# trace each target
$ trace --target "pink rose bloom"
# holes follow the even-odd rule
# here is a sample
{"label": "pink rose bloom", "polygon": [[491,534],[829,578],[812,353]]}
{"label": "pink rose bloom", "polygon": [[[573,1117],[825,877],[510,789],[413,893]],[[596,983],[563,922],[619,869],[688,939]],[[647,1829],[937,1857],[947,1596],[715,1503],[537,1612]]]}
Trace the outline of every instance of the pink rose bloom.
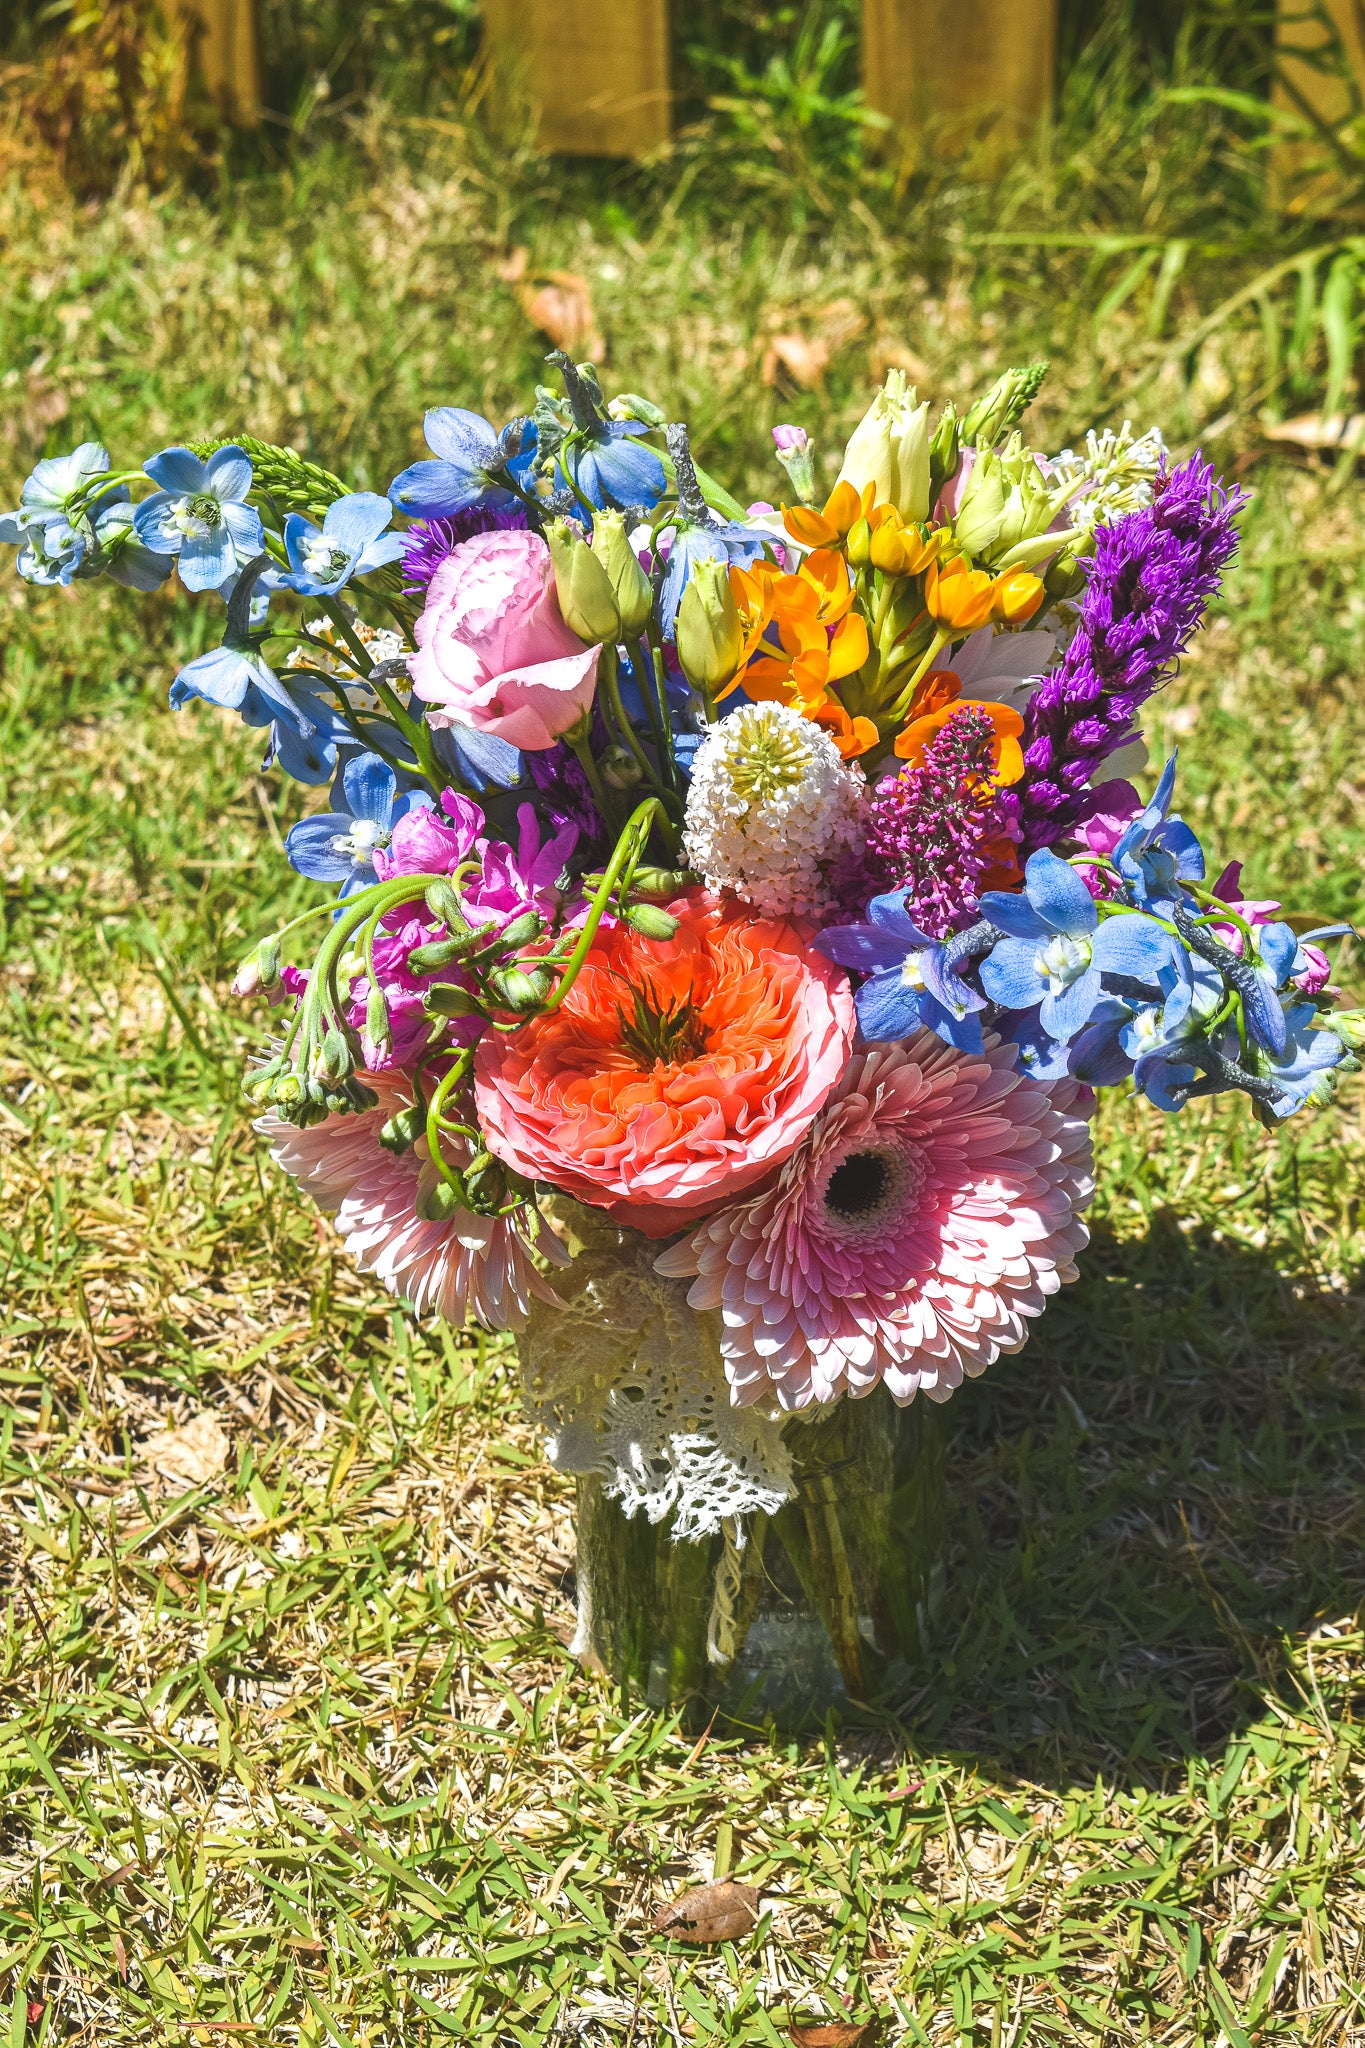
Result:
{"label": "pink rose bloom", "polygon": [[374,863],[377,875],[384,881],[408,874],[452,874],[470,855],[485,818],[479,805],[448,787],[441,796],[441,813],[428,805],[407,813],[394,827],[389,848],[375,850]]}
{"label": "pink rose bloom", "polygon": [[592,706],[600,648],[585,646],[565,624],[558,607],[549,549],[540,537],[525,531],[495,531],[474,536],[456,546],[436,571],[415,630],[419,651],[409,661],[415,694],[432,707],[427,720],[434,728],[463,723],[528,751],[545,751]]}

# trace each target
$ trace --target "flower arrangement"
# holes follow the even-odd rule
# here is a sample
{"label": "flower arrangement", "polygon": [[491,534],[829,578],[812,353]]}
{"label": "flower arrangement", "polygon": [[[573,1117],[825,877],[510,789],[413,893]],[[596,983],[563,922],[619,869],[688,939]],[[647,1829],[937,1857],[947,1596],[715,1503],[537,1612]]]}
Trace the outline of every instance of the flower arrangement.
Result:
{"label": "flower arrangement", "polygon": [[[332,1215],[353,1256],[416,1308],[525,1335],[528,1396],[563,1467],[598,1474],[624,1505],[704,1536],[792,1493],[789,1418],[884,1388],[896,1404],[936,1400],[1020,1345],[1084,1245],[1094,1090],[1127,1086],[1167,1113],[1212,1092],[1239,1090],[1265,1124],[1327,1098],[1362,1042],[1362,1014],[1338,1008],[1323,945],[1350,927],[1309,930],[1242,896],[1236,862],[1216,877],[1175,803],[1174,759],[1145,803],[1127,776],[1142,765],[1141,707],[1171,676],[1235,550],[1239,500],[1198,457],[1173,466],[1158,433],[1108,432],[1052,458],[1028,448],[1020,426],[1046,366],[1010,371],[964,415],[931,413],[894,371],[849,442],[826,494],[805,432],[775,429],[786,503],[741,505],[694,462],[686,429],[556,352],[560,386],[501,429],[457,407],[426,415],[429,451],[379,496],[252,438],[171,447],[122,472],[95,443],[38,464],[0,530],[30,582],[66,584],[104,575],[146,592],[172,575],[226,607],[222,642],[180,670],[171,703],[205,702],[266,733],[266,764],[331,794],[288,834],[288,860],[321,888],[315,905],[255,947],[235,987],[274,1006],[279,1030],[244,1084],[274,1158]],[[716,1334],[678,1377],[680,1303]],[[603,1277],[604,1230],[630,1271],[624,1294]],[[554,1330],[582,1346],[574,1368],[554,1366]],[[675,1356],[648,1350],[662,1316]]]}

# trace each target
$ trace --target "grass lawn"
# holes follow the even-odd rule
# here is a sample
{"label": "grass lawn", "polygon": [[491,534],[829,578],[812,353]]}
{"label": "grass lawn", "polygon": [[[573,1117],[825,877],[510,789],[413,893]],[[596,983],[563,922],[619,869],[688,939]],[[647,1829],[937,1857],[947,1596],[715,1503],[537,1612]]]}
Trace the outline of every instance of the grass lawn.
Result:
{"label": "grass lawn", "polygon": [[[613,1697],[566,1654],[572,1607],[571,1500],[520,1420],[509,1347],[413,1326],[339,1258],[333,1233],[265,1161],[236,1095],[259,1026],[226,993],[238,957],[266,925],[312,899],[280,845],[305,793],[259,771],[259,739],[203,709],[171,715],[166,686],[213,622],[182,597],[32,590],[0,577],[0,1624],[0,2042],[117,2044],[782,2043],[791,2020],[885,2016],[896,2043],[1365,2043],[1365,1729],[1365,1322],[1361,1088],[1269,1137],[1227,1097],[1169,1122],[1140,1105],[1106,1106],[1092,1250],[1028,1348],[952,1400],[947,1581],[919,1686],[884,1730],[702,1741]],[[756,493],[778,493],[764,445],[774,418],[802,419],[832,459],[882,366],[915,360],[936,399],[960,396],[1008,361],[1053,354],[1036,435],[1057,446],[1100,417],[1156,418],[1182,453],[1202,432],[1255,491],[1227,601],[1156,713],[1156,753],[1179,743],[1185,806],[1217,859],[1244,857],[1249,889],[1330,918],[1361,913],[1365,840],[1365,523],[1357,482],[1252,461],[1245,332],[1181,354],[1202,307],[1147,273],[1120,302],[1086,252],[989,256],[943,221],[890,233],[864,208],[798,234],[768,210],[749,231],[682,204],[568,203],[548,171],[451,149],[405,169],[374,140],[349,168],[329,156],[222,203],[123,196],[88,211],[14,181],[0,197],[0,505],[39,452],[97,432],[124,463],[185,434],[250,429],[378,488],[416,452],[423,405],[459,401],[505,417],[533,385],[543,349],[506,275],[512,250],[589,282],[613,382],[690,416],[707,466]],[[757,1884],[765,1912],[751,1940],[689,1952],[649,1932],[653,1905],[713,1871]],[[158,1470],[147,1440],[207,1410],[226,1441],[197,1482]],[[823,392],[765,384],[764,362],[793,333],[826,351]]]}

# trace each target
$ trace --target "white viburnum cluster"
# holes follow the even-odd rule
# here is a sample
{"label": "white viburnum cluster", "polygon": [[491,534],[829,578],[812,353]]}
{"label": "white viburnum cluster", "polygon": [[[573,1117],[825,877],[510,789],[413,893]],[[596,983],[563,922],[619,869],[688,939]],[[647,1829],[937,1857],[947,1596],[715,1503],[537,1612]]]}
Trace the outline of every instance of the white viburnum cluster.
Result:
{"label": "white viburnum cluster", "polygon": [[1086,533],[1151,503],[1154,480],[1169,452],[1158,427],[1150,427],[1139,438],[1134,435],[1131,423],[1126,420],[1120,430],[1107,429],[1101,434],[1089,431],[1083,453],[1067,449],[1052,461],[1050,480],[1054,495],[1065,492],[1073,522]]}
{"label": "white viburnum cluster", "polygon": [[762,912],[777,914],[817,914],[833,906],[827,879],[833,862],[862,841],[861,819],[869,797],[863,772],[846,764],[825,731],[793,709],[767,702],[736,709],[710,729],[696,753],[686,808],[684,850],[689,863],[713,889],[727,888]]}

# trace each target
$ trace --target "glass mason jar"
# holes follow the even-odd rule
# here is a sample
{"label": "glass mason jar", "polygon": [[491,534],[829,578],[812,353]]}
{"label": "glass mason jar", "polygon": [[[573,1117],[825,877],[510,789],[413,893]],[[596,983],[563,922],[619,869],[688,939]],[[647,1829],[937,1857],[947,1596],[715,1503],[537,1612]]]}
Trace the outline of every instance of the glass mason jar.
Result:
{"label": "glass mason jar", "polygon": [[687,1282],[662,1280],[651,1269],[660,1246],[572,1204],[556,1202],[555,1220],[578,1254],[554,1280],[566,1307],[536,1304],[520,1345],[528,1409],[550,1432],[547,1448],[558,1468],[577,1474],[577,1654],[628,1693],[661,1708],[684,1703],[692,1720],[716,1710],[738,1722],[795,1727],[908,1690],[939,1581],[945,1505],[941,1417],[926,1400],[899,1409],[882,1385],[861,1398],[762,1422],[783,1478],[761,1507],[721,1515],[714,1497],[698,1531],[695,1493],[708,1491],[707,1446],[734,1425],[719,1352],[720,1315],[686,1305]]}

